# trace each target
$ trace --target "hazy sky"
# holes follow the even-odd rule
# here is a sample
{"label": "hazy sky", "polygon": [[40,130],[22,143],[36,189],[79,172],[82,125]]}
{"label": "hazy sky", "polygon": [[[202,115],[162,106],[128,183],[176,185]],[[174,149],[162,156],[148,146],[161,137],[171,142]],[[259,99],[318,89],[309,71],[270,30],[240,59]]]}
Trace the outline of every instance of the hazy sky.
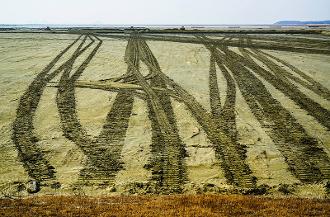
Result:
{"label": "hazy sky", "polygon": [[94,24],[258,24],[268,24],[273,23],[279,20],[323,20],[330,19],[330,0],[0,0],[0,23],[5,24]]}

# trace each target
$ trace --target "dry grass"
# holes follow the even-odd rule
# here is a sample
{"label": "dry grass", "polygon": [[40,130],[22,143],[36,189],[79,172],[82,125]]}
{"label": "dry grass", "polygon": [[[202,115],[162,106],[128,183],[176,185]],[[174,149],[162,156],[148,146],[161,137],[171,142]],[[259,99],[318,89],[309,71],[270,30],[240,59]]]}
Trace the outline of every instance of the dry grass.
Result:
{"label": "dry grass", "polygon": [[33,197],[25,199],[19,199],[15,200],[5,199],[0,199],[0,216],[72,216],[327,216],[330,212],[330,200],[320,200],[289,198],[275,199],[262,197],[244,196],[234,195],[230,196],[222,195],[182,195],[180,196],[129,196],[107,197],[84,197],[62,196],[51,196]]}

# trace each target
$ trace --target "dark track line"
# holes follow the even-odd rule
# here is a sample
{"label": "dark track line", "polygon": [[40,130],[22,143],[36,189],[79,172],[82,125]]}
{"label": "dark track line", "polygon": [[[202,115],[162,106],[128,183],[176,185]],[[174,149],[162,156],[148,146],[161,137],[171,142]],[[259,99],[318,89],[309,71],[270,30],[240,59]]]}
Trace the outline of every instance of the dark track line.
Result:
{"label": "dark track line", "polygon": [[286,74],[284,73],[282,68],[275,64],[265,57],[256,55],[246,50],[243,50],[243,53],[253,56],[268,66],[273,73],[270,72],[261,67],[257,64],[250,58],[243,58],[239,55],[231,51],[227,51],[246,64],[246,66],[250,68],[257,73],[276,88],[282,92],[292,100],[300,107],[305,110],[309,113],[309,115],[313,116],[317,121],[328,129],[330,129],[330,111],[324,108],[318,103],[312,100],[303,93],[291,82],[284,76],[279,76],[278,73]]}
{"label": "dark track line", "polygon": [[[222,155],[227,156],[228,154],[227,152],[237,153],[237,157],[234,162],[235,163],[227,162],[228,167],[223,169],[229,169],[232,174],[232,177],[239,176],[243,173],[242,172],[236,173],[237,170],[245,171],[249,171],[252,173],[247,164],[245,164],[246,154],[246,148],[237,142],[238,136],[237,134],[236,123],[235,107],[236,101],[236,86],[234,81],[232,77],[224,65],[215,58],[212,47],[210,50],[211,55],[210,62],[209,87],[210,91],[210,101],[211,107],[212,117],[215,122],[217,129],[227,135],[231,138],[231,142],[225,151],[224,149]],[[216,61],[219,68],[223,74],[226,80],[227,85],[226,98],[223,108],[221,108],[220,98],[215,65]],[[248,186],[257,181],[248,173],[241,181],[241,186]],[[228,159],[223,157],[219,160],[226,160]]]}
{"label": "dark track line", "polygon": [[[76,112],[75,93],[75,89],[74,82],[79,78],[98,50],[102,44],[101,40],[79,67],[70,78],[70,73],[72,69],[73,64],[76,59],[72,60],[71,65],[67,67],[61,78],[58,86],[57,101],[58,110],[60,115],[61,122],[62,128],[64,132],[65,137],[71,140],[80,147],[88,159],[88,166],[90,166],[88,169],[84,168],[81,172],[81,176],[86,179],[91,178],[95,178],[96,175],[100,175],[103,179],[102,175],[109,176],[111,177],[112,173],[108,174],[104,171],[108,171],[112,167],[108,168],[103,167],[107,165],[101,160],[104,159],[104,155],[107,155],[106,148],[103,147],[103,149],[97,145],[95,145],[93,140],[89,138],[87,134],[81,125],[78,118]],[[95,42],[93,38],[91,43],[84,48],[87,48]],[[110,162],[111,160],[106,159],[105,162]]]}
{"label": "dark track line", "polygon": [[253,50],[257,55],[261,55],[266,56],[286,66],[294,72],[301,77],[307,81],[305,81],[297,77],[288,72],[285,72],[284,68],[280,71],[284,71],[283,74],[292,80],[298,83],[308,89],[312,91],[325,99],[330,100],[330,92],[328,89],[308,75],[296,67],[281,59],[260,50]]}
{"label": "dark track line", "polygon": [[[152,122],[153,132],[153,142],[158,142],[157,146],[161,146],[161,156],[156,156],[155,161],[163,159],[156,164],[162,168],[159,171],[159,175],[161,186],[157,186],[157,190],[163,193],[179,193],[182,189],[182,184],[180,181],[180,165],[182,160],[180,156],[181,151],[178,147],[176,132],[171,124],[169,119],[157,94],[139,71],[139,68],[135,67],[135,63],[140,61],[141,56],[145,55],[142,51],[138,36],[134,35],[133,34],[127,46],[130,51],[131,49],[131,57],[126,59],[128,64],[130,64],[133,69],[133,73],[137,81],[149,98],[148,103],[150,113],[149,116]],[[144,59],[148,64],[147,59]],[[158,137],[154,137],[156,134]]]}
{"label": "dark track line", "polygon": [[128,127],[129,119],[131,115],[134,101],[134,96],[128,91],[120,91],[117,95],[111,108],[107,116],[106,121],[100,134],[95,138],[91,141],[92,149],[96,152],[89,153],[90,155],[94,155],[89,163],[89,167],[81,171],[81,175],[86,179],[113,179],[119,170],[123,169],[123,163],[121,160],[121,153],[125,138]]}
{"label": "dark track line", "polygon": [[326,47],[328,50],[330,47],[330,41],[316,39],[306,38],[298,38],[282,37],[262,36],[258,36],[247,35],[243,36],[240,36],[244,38],[244,39],[253,40],[260,40],[274,42],[287,44],[291,45],[293,44],[296,46],[304,46],[309,45],[312,47],[318,48],[322,48]]}
{"label": "dark track line", "polygon": [[260,80],[246,68],[247,64],[239,56],[239,55],[229,50],[223,49],[221,50],[227,54],[225,55],[218,51],[216,51],[216,57],[220,60],[230,69],[233,74],[235,79],[238,84],[242,94],[243,95],[251,110],[268,134],[273,140],[283,155],[292,173],[303,182],[311,183],[330,178],[330,162],[328,156],[318,144],[316,140],[308,135],[303,128],[285,108],[276,100],[272,96]]}
{"label": "dark track line", "polygon": [[[226,99],[223,107],[222,110],[220,118],[220,126],[227,134],[231,136],[233,142],[237,142],[237,138],[236,119],[235,109],[236,99],[236,87],[235,82],[233,78],[228,71],[224,66],[224,65],[217,61],[217,63],[226,80],[227,84],[227,86]],[[243,154],[242,159],[246,159],[244,148],[238,145],[238,150],[243,150]]]}
{"label": "dark track line", "polygon": [[75,83],[82,74],[102,44],[102,41],[96,37],[99,42],[97,46],[93,50],[72,76],[69,76],[71,70],[69,67],[65,75],[64,73],[59,84],[59,90],[57,99],[58,107],[65,136],[76,143],[80,147],[87,157],[87,164],[85,168],[81,170],[81,178],[90,180],[93,179],[99,179],[113,180],[118,171],[122,170],[121,151],[123,146],[126,133],[134,102],[134,97],[131,91],[119,90],[114,102],[107,116],[106,121],[98,137],[90,138],[81,125],[76,113],[75,95]]}
{"label": "dark track line", "polygon": [[[232,37],[233,39],[237,39],[241,38],[245,40],[258,40],[274,42],[279,43],[291,43],[299,45],[299,44],[308,45],[313,45],[321,47],[330,46],[330,40],[319,39],[311,38],[302,38],[294,37],[296,38],[277,36],[263,35],[237,34],[224,34],[228,37]],[[216,36],[225,36],[220,34]]]}
{"label": "dark track line", "polygon": [[218,83],[216,71],[215,59],[211,53],[210,61],[209,78],[209,86],[210,104],[211,110],[213,117],[219,119],[221,116],[221,105],[220,92],[218,87]]}
{"label": "dark track line", "polygon": [[34,127],[33,120],[43,92],[46,87],[48,82],[59,72],[55,70],[52,74],[54,76],[49,76],[49,72],[59,60],[73,45],[77,43],[81,36],[72,43],[55,57],[37,76],[29,86],[21,98],[16,113],[16,118],[13,124],[13,133],[12,138],[18,151],[18,155],[22,163],[30,178],[39,181],[39,182],[55,178],[55,168],[49,163],[40,147],[37,145],[38,139],[34,133]]}
{"label": "dark track line", "polygon": [[195,98],[186,91],[172,80],[164,74],[162,74],[163,79],[166,81],[167,85],[171,86],[176,93],[180,97],[187,107],[191,112],[194,117],[201,126],[206,133],[208,138],[214,146],[216,157],[221,160],[221,165],[224,170],[227,179],[229,183],[233,184],[240,187],[254,187],[256,182],[255,178],[251,175],[251,171],[245,162],[241,158],[241,154],[231,150],[236,150],[236,145],[228,135],[218,128],[217,124],[210,114],[197,102]]}
{"label": "dark track line", "polygon": [[209,113],[197,102],[195,98],[191,95],[179,85],[162,72],[155,69],[157,73],[172,90],[178,97],[187,107],[192,113],[195,118],[202,127],[206,133],[209,140],[210,140],[214,147],[217,158],[221,160],[222,167],[224,168],[226,178],[230,183],[241,187],[245,187],[249,188],[255,186],[256,182],[255,178],[251,175],[251,171],[241,158],[241,153],[236,152],[230,150],[236,150],[236,145],[229,136],[219,129],[217,124]]}
{"label": "dark track line", "polygon": [[[179,187],[176,189],[170,189],[170,191],[181,192],[186,179],[186,167],[184,158],[186,157],[185,145],[180,138],[171,101],[170,95],[165,91],[155,91],[156,94],[164,110],[166,116],[173,131],[172,138],[173,145],[176,150],[173,153],[169,152],[167,142],[162,134],[161,127],[157,120],[156,113],[152,106],[152,102],[148,100],[149,115],[152,125],[152,146],[151,146],[153,155],[150,163],[152,166],[153,178],[162,189],[164,185],[167,189],[166,183],[176,182]],[[149,75],[152,75],[150,82],[151,88],[159,88],[166,89],[167,87],[163,80],[157,73],[161,70],[157,60],[146,43],[143,39],[138,39],[138,45],[141,61],[145,63],[149,70]],[[170,165],[163,162],[171,162],[165,158],[175,157],[178,164],[176,165]],[[170,170],[174,170],[178,172],[174,175],[176,176],[166,174]],[[167,156],[171,154],[175,154],[175,156]],[[167,181],[165,178],[172,179]]]}
{"label": "dark track line", "polygon": [[[121,153],[124,143],[125,138],[127,131],[130,117],[132,113],[134,101],[134,96],[132,91],[127,90],[119,90],[117,95],[111,108],[107,116],[106,123],[105,123],[101,132],[95,140],[95,145],[99,147],[106,146],[105,150],[108,154],[103,158],[99,159],[99,164],[103,166],[97,166],[103,171],[109,170],[111,174],[107,171],[108,176],[113,177],[121,169],[123,169],[123,163],[121,160]],[[128,66],[127,73],[122,76],[123,83],[130,80],[132,74],[131,71],[132,69]],[[107,160],[108,157],[108,162],[105,163]]]}
{"label": "dark track line", "polygon": [[[298,46],[267,42],[256,42],[252,44],[246,44],[242,45],[237,41],[223,41],[222,39],[205,42],[204,43],[199,40],[195,38],[190,37],[190,38],[186,37],[172,36],[149,35],[142,35],[142,33],[140,37],[145,40],[156,41],[164,41],[184,43],[201,44],[209,43],[210,44],[222,44],[223,46],[238,47],[250,48],[270,50],[275,50],[293,52],[302,53],[319,54],[330,55],[330,49],[324,49],[316,48],[312,47],[312,48],[308,47],[308,43],[305,47],[300,45]],[[122,39],[129,38],[129,36],[121,35],[113,35],[97,34],[98,36],[107,38]]]}
{"label": "dark track line", "polygon": [[227,87],[226,98],[223,108],[221,108],[220,96],[219,91],[217,79],[216,68],[215,69],[216,58],[215,58],[212,50],[211,49],[210,67],[209,82],[210,96],[210,100],[211,110],[213,118],[217,120],[219,127],[232,137],[234,143],[237,139],[237,135],[235,115],[236,93],[236,88],[235,83],[232,77],[228,71],[221,62],[217,61],[218,66],[222,73],[223,73],[227,83]]}

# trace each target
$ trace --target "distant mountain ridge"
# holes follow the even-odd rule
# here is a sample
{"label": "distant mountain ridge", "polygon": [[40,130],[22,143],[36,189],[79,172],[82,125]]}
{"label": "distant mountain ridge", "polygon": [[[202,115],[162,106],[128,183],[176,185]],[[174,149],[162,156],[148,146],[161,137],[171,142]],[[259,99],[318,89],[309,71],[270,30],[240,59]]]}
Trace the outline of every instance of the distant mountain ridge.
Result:
{"label": "distant mountain ridge", "polygon": [[314,24],[318,25],[323,24],[330,24],[330,20],[326,20],[322,21],[280,21],[275,23],[275,25],[307,25]]}

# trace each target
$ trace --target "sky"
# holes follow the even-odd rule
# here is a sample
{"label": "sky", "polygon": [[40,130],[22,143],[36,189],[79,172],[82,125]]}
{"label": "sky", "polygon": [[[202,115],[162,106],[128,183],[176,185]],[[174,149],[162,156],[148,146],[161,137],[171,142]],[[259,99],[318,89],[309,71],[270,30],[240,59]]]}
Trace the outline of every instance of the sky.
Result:
{"label": "sky", "polygon": [[0,0],[1,13],[0,14],[0,24],[271,24],[281,20],[330,20],[330,0]]}

